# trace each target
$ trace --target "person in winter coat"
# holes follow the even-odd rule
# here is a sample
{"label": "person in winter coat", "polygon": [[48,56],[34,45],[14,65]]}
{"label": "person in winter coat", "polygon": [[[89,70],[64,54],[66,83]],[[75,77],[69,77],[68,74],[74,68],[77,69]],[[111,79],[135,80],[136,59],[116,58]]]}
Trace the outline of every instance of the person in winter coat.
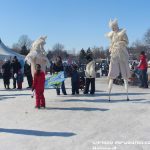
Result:
{"label": "person in winter coat", "polygon": [[18,72],[21,68],[21,65],[18,60],[16,56],[15,55],[12,61],[11,66],[13,74],[13,87],[15,90],[16,86],[17,76]]}
{"label": "person in winter coat", "polygon": [[[63,68],[62,60],[60,56],[57,56],[56,59],[55,63],[53,65],[53,73],[57,73],[61,71],[64,71],[64,66]],[[65,95],[67,95],[65,87],[65,85],[64,80],[61,85],[62,93]],[[56,89],[57,95],[60,95],[60,87],[57,87]]]}
{"label": "person in winter coat", "polygon": [[87,63],[85,72],[86,80],[84,94],[88,94],[89,90],[89,87],[91,83],[91,87],[90,94],[92,94],[92,96],[95,92],[95,80],[96,76],[95,65],[95,61],[91,58],[93,57],[87,57],[88,63]]}
{"label": "person in winter coat", "polygon": [[28,87],[26,88],[32,88],[32,82],[33,80],[31,72],[31,66],[26,62],[25,61],[24,69],[24,73],[27,78],[28,83]]}
{"label": "person in winter coat", "polygon": [[140,83],[141,81],[140,87],[144,88],[148,88],[148,84],[147,69],[148,68],[147,59],[144,51],[142,51],[140,57],[140,62],[138,66],[138,68],[140,71]]}
{"label": "person in winter coat", "polygon": [[79,74],[77,70],[77,65],[73,65],[72,68],[71,77],[72,91],[72,95],[74,95],[76,94],[74,93],[79,94]]}
{"label": "person in winter coat", "polygon": [[40,64],[36,64],[36,71],[34,75],[32,90],[33,91],[35,90],[36,103],[35,108],[41,109],[39,108],[41,107],[45,108],[45,101],[44,92],[45,78],[45,74],[42,70],[41,72],[41,68]]}
{"label": "person in winter coat", "polygon": [[10,89],[9,85],[10,85],[11,72],[11,68],[10,61],[8,60],[6,60],[4,64],[2,66],[2,75],[4,83],[4,87],[8,89]]}

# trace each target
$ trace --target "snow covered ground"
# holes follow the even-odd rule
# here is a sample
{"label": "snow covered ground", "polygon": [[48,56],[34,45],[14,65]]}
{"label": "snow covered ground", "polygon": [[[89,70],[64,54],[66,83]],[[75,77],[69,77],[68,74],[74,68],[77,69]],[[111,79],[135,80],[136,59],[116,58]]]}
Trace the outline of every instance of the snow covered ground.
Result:
{"label": "snow covered ground", "polygon": [[[108,103],[107,84],[107,78],[96,79],[96,92],[94,96],[86,95],[72,96],[71,93],[70,79],[66,79],[67,96],[61,95],[57,97],[54,89],[45,90],[46,104],[47,108],[38,110],[34,108],[35,100],[31,98],[31,91],[25,89],[21,91],[17,90],[12,90],[8,91],[3,89],[2,80],[0,80],[0,150],[150,150],[150,89],[140,89],[137,87],[130,87],[130,101],[127,102],[123,87],[114,85],[112,92],[112,101]],[[26,87],[25,83],[23,86]]]}

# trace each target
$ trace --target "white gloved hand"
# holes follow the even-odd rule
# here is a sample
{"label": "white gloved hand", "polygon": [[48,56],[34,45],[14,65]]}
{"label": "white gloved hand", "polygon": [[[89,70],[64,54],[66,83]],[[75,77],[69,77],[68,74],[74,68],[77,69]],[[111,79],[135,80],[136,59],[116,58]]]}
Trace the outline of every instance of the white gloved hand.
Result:
{"label": "white gloved hand", "polygon": [[17,73],[15,73],[14,76],[14,78],[17,78]]}

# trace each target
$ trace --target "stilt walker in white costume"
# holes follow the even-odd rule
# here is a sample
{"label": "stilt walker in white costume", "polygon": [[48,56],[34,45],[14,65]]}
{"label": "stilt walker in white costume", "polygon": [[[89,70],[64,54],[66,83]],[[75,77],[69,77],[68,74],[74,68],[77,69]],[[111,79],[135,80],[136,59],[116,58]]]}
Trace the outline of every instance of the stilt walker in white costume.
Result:
{"label": "stilt walker in white costume", "polygon": [[108,76],[109,80],[109,84],[108,88],[109,92],[109,102],[110,100],[110,95],[113,83],[113,79],[115,79],[121,72],[122,77],[124,80],[124,84],[127,96],[127,101],[129,100],[128,93],[128,78],[130,77],[130,73],[129,62],[128,64],[129,57],[127,49],[128,42],[128,38],[126,34],[126,30],[124,29],[119,29],[117,19],[113,20],[110,20],[109,25],[109,27],[113,30],[106,35],[110,40],[111,42],[109,50],[111,58],[110,61],[109,71]]}
{"label": "stilt walker in white costume", "polygon": [[31,69],[32,77],[33,77],[35,72],[35,68],[36,64],[40,64],[41,66],[41,70],[44,72],[46,72],[46,67],[49,67],[50,65],[49,61],[46,55],[46,53],[44,49],[44,45],[47,43],[45,41],[47,37],[45,36],[46,37],[41,37],[33,42],[31,49],[29,53],[26,57],[25,60],[27,60],[27,62],[30,66],[31,64]]}

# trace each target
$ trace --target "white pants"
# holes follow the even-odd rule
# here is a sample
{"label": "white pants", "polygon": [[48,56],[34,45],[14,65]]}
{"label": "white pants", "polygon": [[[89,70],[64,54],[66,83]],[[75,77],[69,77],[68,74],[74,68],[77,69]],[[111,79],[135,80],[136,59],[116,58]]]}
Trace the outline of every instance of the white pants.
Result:
{"label": "white pants", "polygon": [[113,61],[111,60],[109,67],[109,71],[108,76],[109,78],[114,79],[118,76],[119,76],[120,72],[122,76],[122,78],[127,79],[130,77],[130,70],[128,62],[128,60],[125,62],[118,59],[114,59]]}

